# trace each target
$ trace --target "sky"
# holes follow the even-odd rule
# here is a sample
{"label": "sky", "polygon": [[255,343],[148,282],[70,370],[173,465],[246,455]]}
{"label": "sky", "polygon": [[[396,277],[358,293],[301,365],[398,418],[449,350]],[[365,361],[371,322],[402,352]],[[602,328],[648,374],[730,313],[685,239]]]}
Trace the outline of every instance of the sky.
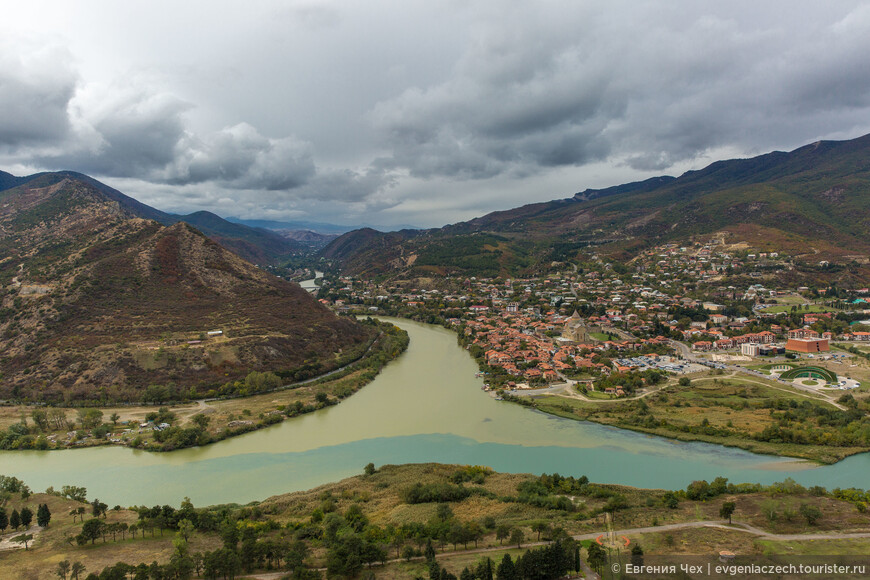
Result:
{"label": "sky", "polygon": [[822,139],[848,139],[870,133],[870,5],[863,1],[668,1],[368,0],[250,0],[244,1],[32,0],[5,4],[0,25],[0,169],[19,175],[66,169],[86,173],[157,209],[180,213],[201,210],[250,219],[307,220],[352,225],[435,227],[534,202],[565,198],[581,191],[704,167],[713,161],[792,149]]}

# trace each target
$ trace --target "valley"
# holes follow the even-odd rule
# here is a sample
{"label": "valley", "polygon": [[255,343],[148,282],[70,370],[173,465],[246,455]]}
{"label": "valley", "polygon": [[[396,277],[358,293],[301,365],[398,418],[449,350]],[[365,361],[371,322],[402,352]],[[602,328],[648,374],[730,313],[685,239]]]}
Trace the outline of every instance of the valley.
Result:
{"label": "valley", "polygon": [[[586,562],[602,564],[590,543],[619,516],[626,534],[650,547],[653,558],[732,548],[774,558],[785,543],[798,554],[814,554],[817,535],[848,554],[867,534],[865,485],[870,451],[870,311],[859,246],[847,257],[838,248],[853,241],[783,243],[776,231],[722,225],[628,244],[624,230],[591,229],[589,239],[566,234],[553,216],[572,204],[603,208],[624,196],[667,195],[710,174],[737,179],[747,163],[577,196],[575,201],[520,209],[509,224],[499,215],[455,225],[438,232],[349,232],[318,253],[258,268],[229,252],[226,240],[179,222],[167,226],[136,215],[134,202],[70,174],[29,178],[5,190],[3,280],[4,404],[0,409],[2,473],[49,492],[36,498],[64,511],[54,490],[69,485],[118,508],[102,519],[103,542],[123,543],[120,561],[188,562],[206,576],[285,567],[288,573],[354,575],[357,560],[383,579],[482,565],[486,554],[539,558],[537,550],[582,549]],[[401,508],[402,503],[436,503],[458,515],[443,518],[444,534],[431,536],[443,551],[452,536],[456,553],[432,557],[385,531],[438,523],[427,510]],[[94,544],[69,551],[55,531],[35,530],[33,550],[43,558],[81,558],[92,571],[113,565]],[[735,527],[719,524],[706,500],[724,495],[749,515]],[[190,525],[124,502],[174,506],[183,496]],[[791,179],[792,166],[815,150],[774,157],[776,179]],[[399,483],[410,477],[441,498],[416,502]],[[225,522],[247,529],[247,549],[226,541]],[[553,472],[574,482],[544,490],[554,480],[509,474]],[[651,228],[661,214],[651,210],[624,227]],[[520,548],[536,530],[550,534],[548,541]],[[342,529],[363,543],[348,545],[329,535]],[[445,472],[469,473],[447,487],[439,483]],[[296,500],[317,492],[321,511]],[[683,513],[672,512],[672,502],[701,502]],[[186,537],[157,542],[154,528]],[[299,287],[271,274],[297,278],[317,272]],[[68,546],[75,543],[76,526],[63,523]],[[381,473],[391,475],[371,490],[365,482]],[[331,483],[357,473],[368,460],[364,478]],[[125,535],[143,521],[141,540]],[[370,263],[366,247],[377,247],[378,264]],[[468,541],[487,543],[483,551],[469,550]],[[28,551],[5,559],[17,567]],[[491,476],[496,488],[475,487]],[[513,533],[516,550],[501,546]],[[212,232],[219,226],[199,215]],[[265,555],[277,545],[284,555]]]}

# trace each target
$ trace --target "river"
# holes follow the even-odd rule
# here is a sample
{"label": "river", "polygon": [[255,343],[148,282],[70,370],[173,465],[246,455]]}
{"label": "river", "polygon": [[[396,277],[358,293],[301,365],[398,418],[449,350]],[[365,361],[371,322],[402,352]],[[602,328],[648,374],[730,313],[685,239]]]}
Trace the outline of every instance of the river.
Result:
{"label": "river", "polygon": [[244,503],[276,494],[309,488],[362,472],[365,463],[437,462],[487,465],[499,471],[585,475],[594,481],[647,487],[680,488],[697,479],[711,479],[722,474],[732,481],[769,483],[791,477],[805,485],[823,485],[827,487],[865,487],[870,470],[870,453],[852,457],[834,465],[808,469],[806,464],[703,443],[681,443],[604,426],[554,417],[505,402],[496,401],[481,390],[482,380],[475,377],[477,363],[456,344],[455,334],[442,328],[403,320],[392,320],[411,335],[410,347],[399,359],[388,365],[374,381],[340,404],[259,431],[207,446],[168,453],[149,453],[116,446],[56,451],[0,452],[0,473],[20,477],[36,490],[70,484],[88,487],[88,495],[110,504],[177,504],[186,495],[197,505],[231,502]]}
{"label": "river", "polygon": [[311,293],[316,292],[319,288],[316,282],[319,279],[323,278],[324,274],[323,272],[315,270],[314,278],[301,281],[299,283],[301,287]]}

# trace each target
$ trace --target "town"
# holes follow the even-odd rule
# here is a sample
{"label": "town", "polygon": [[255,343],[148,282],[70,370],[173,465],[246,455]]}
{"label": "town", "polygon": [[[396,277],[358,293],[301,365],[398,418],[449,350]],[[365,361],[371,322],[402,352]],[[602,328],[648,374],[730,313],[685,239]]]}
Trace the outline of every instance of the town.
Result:
{"label": "town", "polygon": [[358,279],[346,276],[326,277],[318,295],[321,302],[344,314],[394,315],[447,325],[459,330],[466,347],[480,362],[492,392],[544,389],[558,384],[577,385],[585,392],[594,391],[596,383],[605,384],[603,394],[618,398],[631,394],[629,386],[599,381],[611,375],[650,370],[680,374],[730,367],[775,379],[805,365],[830,371],[808,371],[787,379],[799,388],[854,389],[861,383],[846,370],[857,366],[850,359],[867,357],[870,347],[870,290],[804,286],[789,287],[781,281],[781,274],[790,270],[793,258],[780,252],[757,251],[745,243],[726,244],[720,236],[685,246],[666,244],[648,250],[629,263],[608,262],[592,252],[581,264],[554,263],[551,274],[528,278],[427,278],[398,283]]}

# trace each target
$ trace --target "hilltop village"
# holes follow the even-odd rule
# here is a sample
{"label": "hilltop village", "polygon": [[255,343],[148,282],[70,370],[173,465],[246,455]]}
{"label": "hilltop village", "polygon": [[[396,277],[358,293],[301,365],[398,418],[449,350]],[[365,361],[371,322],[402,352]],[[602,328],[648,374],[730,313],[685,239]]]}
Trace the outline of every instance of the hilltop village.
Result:
{"label": "hilltop village", "polygon": [[[771,362],[765,374],[777,374],[794,367],[800,358],[844,364],[836,359],[863,353],[851,343],[870,342],[870,289],[788,285],[793,257],[777,252],[759,252],[745,244],[727,244],[719,237],[684,246],[665,244],[649,250],[628,263],[611,262],[593,253],[581,264],[554,263],[551,274],[527,278],[426,278],[403,282],[382,282],[341,276],[325,279],[319,294],[320,301],[343,313],[397,315],[457,327],[466,346],[481,361],[493,388],[527,389],[589,378],[588,387],[594,390],[593,378],[619,373],[654,370],[682,374],[736,362],[745,367]],[[841,381],[835,374],[825,387],[858,387],[858,381]],[[631,392],[627,385],[607,385],[608,394],[621,397]],[[833,266],[822,261],[817,265],[821,272]]]}

